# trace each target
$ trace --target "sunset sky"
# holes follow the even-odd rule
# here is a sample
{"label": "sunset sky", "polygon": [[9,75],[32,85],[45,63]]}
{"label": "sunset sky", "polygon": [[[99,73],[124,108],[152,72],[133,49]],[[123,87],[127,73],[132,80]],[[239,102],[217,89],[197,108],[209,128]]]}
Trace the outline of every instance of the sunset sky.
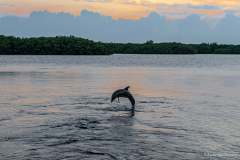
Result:
{"label": "sunset sky", "polygon": [[198,14],[208,16],[220,16],[229,11],[239,15],[240,11],[240,0],[166,0],[103,0],[0,0],[0,15],[15,15],[24,16],[29,15],[32,11],[46,10],[50,12],[67,12],[76,15],[80,14],[81,10],[86,9],[92,11],[99,12],[104,15],[112,16],[113,18],[136,19],[143,17],[154,11],[162,15],[175,18],[179,17],[183,17],[187,15],[194,14]]}

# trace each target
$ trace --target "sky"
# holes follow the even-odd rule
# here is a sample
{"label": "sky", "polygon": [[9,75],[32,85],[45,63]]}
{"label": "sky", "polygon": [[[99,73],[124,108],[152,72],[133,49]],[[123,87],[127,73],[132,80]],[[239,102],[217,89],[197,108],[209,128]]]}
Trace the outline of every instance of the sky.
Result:
{"label": "sky", "polygon": [[41,11],[45,10],[49,12],[65,12],[70,13],[74,15],[79,15],[82,10],[86,9],[90,11],[98,12],[104,15],[113,17],[115,19],[139,19],[146,16],[152,12],[156,12],[169,18],[170,19],[183,18],[189,15],[194,14],[198,14],[203,16],[214,17],[219,17],[223,16],[227,12],[232,12],[237,15],[240,15],[240,0],[0,0],[0,15],[14,15],[25,16],[29,15],[34,11]]}
{"label": "sky", "polygon": [[240,0],[120,0],[30,0],[0,0],[0,35],[9,35],[23,37],[56,36],[71,35],[87,38],[97,41],[114,42],[144,42],[147,40],[153,40],[156,42],[172,42],[195,43],[200,43],[204,42],[209,43],[218,42],[216,43],[240,44]]}

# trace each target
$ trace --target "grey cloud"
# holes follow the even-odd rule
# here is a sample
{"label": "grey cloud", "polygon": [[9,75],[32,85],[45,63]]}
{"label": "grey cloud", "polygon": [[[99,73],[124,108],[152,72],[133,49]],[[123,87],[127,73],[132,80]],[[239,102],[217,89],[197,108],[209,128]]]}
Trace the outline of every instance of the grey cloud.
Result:
{"label": "grey cloud", "polygon": [[240,34],[239,30],[240,26],[240,18],[231,13],[227,13],[225,17],[219,20],[214,27],[210,27],[207,21],[205,21],[198,15],[190,15],[183,19],[172,20],[170,21],[164,17],[154,12],[145,17],[138,20],[115,20],[108,16],[104,16],[100,14],[84,10],[79,16],[75,16],[65,13],[50,13],[46,11],[40,12],[34,12],[28,17],[5,16],[0,18],[0,34],[18,36],[22,37],[43,36],[70,35],[80,36],[86,38],[98,41],[113,42],[143,42],[147,40],[153,40],[157,42],[169,42],[171,41],[189,43],[213,42],[224,43],[240,43]]}

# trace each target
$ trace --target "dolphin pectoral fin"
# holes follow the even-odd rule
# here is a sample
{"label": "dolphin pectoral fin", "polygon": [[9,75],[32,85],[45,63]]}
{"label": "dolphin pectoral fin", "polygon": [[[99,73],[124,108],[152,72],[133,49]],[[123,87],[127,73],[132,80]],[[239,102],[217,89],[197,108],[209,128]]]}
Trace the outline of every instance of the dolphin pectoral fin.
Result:
{"label": "dolphin pectoral fin", "polygon": [[118,103],[120,103],[119,98],[118,96]]}

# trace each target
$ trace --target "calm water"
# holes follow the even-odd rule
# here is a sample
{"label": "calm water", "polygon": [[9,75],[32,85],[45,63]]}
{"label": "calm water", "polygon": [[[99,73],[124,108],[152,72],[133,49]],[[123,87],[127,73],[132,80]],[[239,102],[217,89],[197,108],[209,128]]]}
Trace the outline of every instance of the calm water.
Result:
{"label": "calm water", "polygon": [[[83,159],[103,160],[108,159],[130,160],[171,159],[224,159],[240,159],[240,56],[234,55],[117,55],[111,56],[0,56],[0,160],[49,159],[53,160],[62,159],[68,160]],[[111,105],[110,100],[111,93],[116,89],[125,87],[127,85],[131,85],[131,91],[136,99],[136,116],[132,118],[129,115],[130,103],[125,99],[120,99],[120,105],[116,102]]]}

